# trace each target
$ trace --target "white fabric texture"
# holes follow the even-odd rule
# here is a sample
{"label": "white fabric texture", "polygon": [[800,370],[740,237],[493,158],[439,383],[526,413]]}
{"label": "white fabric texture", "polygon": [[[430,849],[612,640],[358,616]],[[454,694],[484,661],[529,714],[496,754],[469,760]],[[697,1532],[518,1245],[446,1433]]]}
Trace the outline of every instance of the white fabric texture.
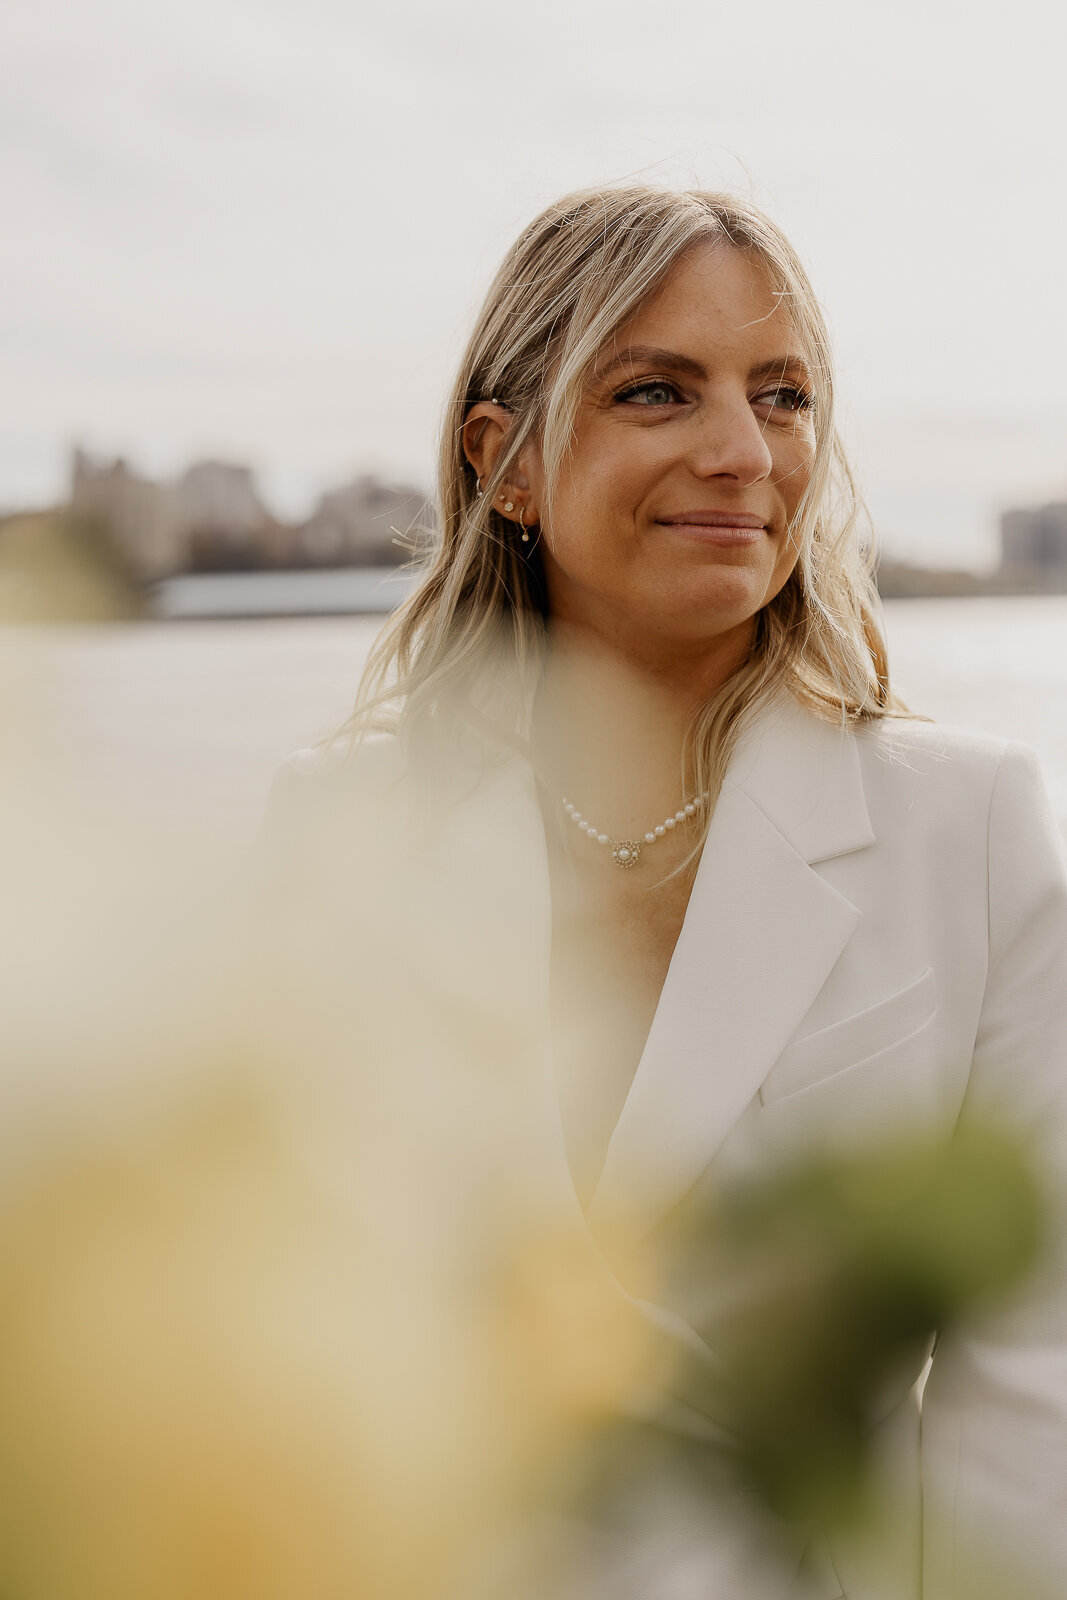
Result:
{"label": "white fabric texture", "polygon": [[[619,1219],[649,1237],[681,1201],[803,1150],[847,1149],[896,1125],[947,1129],[970,1111],[995,1113],[1032,1141],[1057,1207],[1067,1192],[1067,889],[1062,850],[1035,756],[1027,748],[916,721],[891,720],[842,730],[789,701],[762,716],[742,740],[719,798],[670,971],[585,1222],[595,1242],[603,1218]],[[1060,1247],[1025,1301],[936,1350],[917,1429],[909,1379],[886,1408],[886,1462],[914,1516],[899,1570],[890,1582],[833,1550],[823,1594],[856,1600],[967,1600],[989,1594],[990,1563],[1004,1557],[1027,1568],[1032,1593],[1067,1594],[1067,1270]],[[522,962],[522,1010],[515,1027],[533,1038],[547,1014],[550,908],[547,854],[532,770],[513,755],[449,797],[435,795],[427,891],[466,903],[456,941],[471,935],[462,970],[481,972],[479,950]],[[334,784],[351,785],[365,814],[409,815],[422,803],[397,745],[375,744],[332,768]],[[316,787],[315,764],[296,760],[279,783],[275,810],[301,815],[300,793]],[[696,1329],[714,1310],[714,1286],[698,1284],[666,1311]],[[736,1600],[736,1571],[717,1580],[712,1559],[695,1589],[708,1600]],[[926,1499],[921,1578],[919,1493]]]}

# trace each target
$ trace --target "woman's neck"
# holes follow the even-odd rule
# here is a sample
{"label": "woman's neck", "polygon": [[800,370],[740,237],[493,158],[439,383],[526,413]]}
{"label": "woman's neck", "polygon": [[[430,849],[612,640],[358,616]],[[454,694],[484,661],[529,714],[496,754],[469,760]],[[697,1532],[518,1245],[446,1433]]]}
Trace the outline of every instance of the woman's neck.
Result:
{"label": "woman's neck", "polygon": [[690,797],[691,776],[683,770],[687,730],[695,712],[740,665],[736,644],[729,657],[678,658],[670,670],[651,671],[571,629],[551,629],[545,671],[536,706],[534,734],[540,764],[549,781],[585,815],[614,836],[640,836]]}

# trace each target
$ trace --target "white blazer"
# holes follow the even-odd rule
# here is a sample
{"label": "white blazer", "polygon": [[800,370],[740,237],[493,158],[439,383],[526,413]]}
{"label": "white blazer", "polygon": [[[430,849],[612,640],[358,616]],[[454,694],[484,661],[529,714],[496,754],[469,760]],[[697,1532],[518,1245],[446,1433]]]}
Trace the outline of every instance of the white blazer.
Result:
{"label": "white blazer", "polygon": [[[1027,748],[920,722],[890,720],[842,731],[788,700],[762,715],[737,748],[718,801],[660,1002],[584,1223],[595,1238],[601,1219],[624,1214],[632,1228],[651,1234],[686,1196],[806,1148],[849,1147],[894,1125],[950,1126],[965,1106],[991,1109],[1032,1138],[1058,1192],[1067,1192],[1067,890],[1062,851],[1035,757]],[[905,1391],[886,1423],[887,1450],[916,1497],[927,1495],[925,1549],[903,1554],[896,1589],[873,1572],[851,1571],[847,1552],[832,1554],[820,1596],[867,1600],[906,1593],[907,1600],[987,1600],[988,1552],[1001,1549],[1051,1575],[1049,1595],[1067,1595],[1067,1270],[1060,1259],[1023,1304],[936,1353],[923,1398],[921,1432]],[[523,1030],[535,1034],[547,1019],[550,918],[548,858],[532,770],[516,755],[452,797],[429,797],[435,832],[422,872],[427,894],[466,908],[440,958],[466,974],[500,971],[502,958],[522,970]],[[422,803],[396,741],[363,747],[347,764],[365,830],[387,825],[401,832]],[[717,1576],[713,1557],[699,1592],[705,1600],[737,1600],[737,1579]],[[279,785],[278,810],[284,806],[314,762],[298,756]],[[666,1309],[684,1319],[690,1308],[681,1302]]]}

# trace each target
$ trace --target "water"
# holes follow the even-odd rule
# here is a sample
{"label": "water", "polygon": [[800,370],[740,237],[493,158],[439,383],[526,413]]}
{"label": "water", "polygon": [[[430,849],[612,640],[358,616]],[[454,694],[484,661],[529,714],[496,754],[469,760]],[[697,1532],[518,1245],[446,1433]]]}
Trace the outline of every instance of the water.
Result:
{"label": "water", "polygon": [[256,617],[266,616],[380,614],[403,601],[418,580],[418,574],[406,569],[343,568],[329,569],[183,574],[161,581],[153,591],[153,608],[159,617],[167,619]]}
{"label": "water", "polygon": [[1029,743],[1039,754],[1060,827],[1067,836],[1067,595],[895,601],[885,606],[892,679],[912,709],[943,722]]}
{"label": "water", "polygon": [[[212,820],[235,844],[253,834],[273,772],[285,754],[335,727],[347,715],[367,649],[381,624],[381,617],[347,616],[132,624],[37,633],[4,653],[8,686],[36,686],[36,698],[24,714],[42,748],[60,752],[80,779],[102,789],[117,785],[132,804],[152,808],[178,825]],[[1041,756],[1057,816],[1067,832],[1067,596],[891,601],[886,616],[893,675],[912,707],[942,721],[1027,741]],[[44,689],[30,667],[46,669]]]}

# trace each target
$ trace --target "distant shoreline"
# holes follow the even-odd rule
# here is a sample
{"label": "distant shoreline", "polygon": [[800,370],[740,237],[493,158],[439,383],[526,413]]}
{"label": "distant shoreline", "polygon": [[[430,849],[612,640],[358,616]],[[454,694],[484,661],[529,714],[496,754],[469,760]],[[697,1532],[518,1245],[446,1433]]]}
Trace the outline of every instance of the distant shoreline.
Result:
{"label": "distant shoreline", "polygon": [[1030,568],[1003,565],[991,571],[979,572],[969,569],[944,569],[924,567],[884,556],[876,563],[877,583],[882,599],[945,598],[1055,595],[1067,592],[1067,569],[1060,568],[1038,572]]}
{"label": "distant shoreline", "polygon": [[[421,573],[409,567],[347,567],[339,568],[267,569],[178,574],[155,583],[147,592],[148,620],[173,621],[264,619],[292,617],[386,616],[408,597],[420,580]],[[883,600],[908,599],[986,598],[1004,595],[1035,596],[1064,593],[1063,587],[1008,581],[1008,574],[939,571],[886,562],[879,571],[879,587]]]}
{"label": "distant shoreline", "polygon": [[148,591],[148,618],[161,621],[208,620],[359,615],[387,615],[409,596],[422,574],[409,568],[360,568],[269,570],[179,574],[160,581]]}

